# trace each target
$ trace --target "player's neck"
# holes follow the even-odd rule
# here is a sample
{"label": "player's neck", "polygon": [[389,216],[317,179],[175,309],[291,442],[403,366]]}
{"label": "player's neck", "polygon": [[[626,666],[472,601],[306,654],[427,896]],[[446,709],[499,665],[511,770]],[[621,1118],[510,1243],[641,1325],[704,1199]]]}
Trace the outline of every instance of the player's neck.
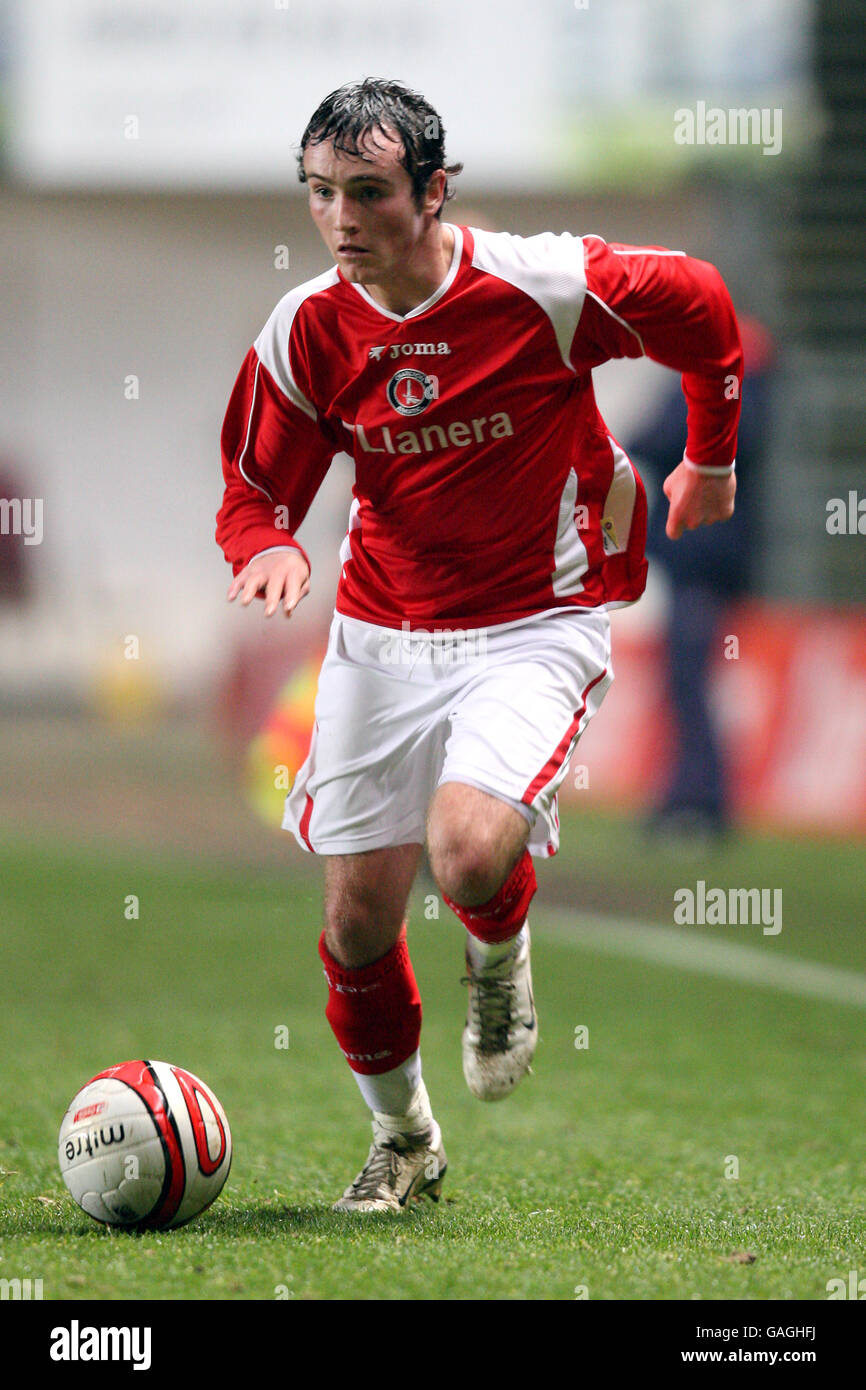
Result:
{"label": "player's neck", "polygon": [[399,275],[391,278],[385,283],[367,284],[366,290],[381,306],[390,312],[404,316],[431,297],[446,278],[452,259],[454,244],[454,233],[449,226],[444,226],[437,221],[431,229],[431,233]]}

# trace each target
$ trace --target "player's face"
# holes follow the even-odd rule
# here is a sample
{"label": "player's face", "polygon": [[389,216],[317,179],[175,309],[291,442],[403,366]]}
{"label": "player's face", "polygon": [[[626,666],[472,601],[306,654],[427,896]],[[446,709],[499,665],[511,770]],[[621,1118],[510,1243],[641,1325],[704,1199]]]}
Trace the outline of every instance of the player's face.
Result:
{"label": "player's face", "polygon": [[367,140],[364,157],[336,152],[331,141],[309,146],[304,159],[312,218],[345,279],[367,285],[387,285],[402,278],[430,228],[432,212],[438,207],[444,186],[435,174],[420,209],[414,200],[410,176],[400,162],[403,144],[376,130],[375,141]]}

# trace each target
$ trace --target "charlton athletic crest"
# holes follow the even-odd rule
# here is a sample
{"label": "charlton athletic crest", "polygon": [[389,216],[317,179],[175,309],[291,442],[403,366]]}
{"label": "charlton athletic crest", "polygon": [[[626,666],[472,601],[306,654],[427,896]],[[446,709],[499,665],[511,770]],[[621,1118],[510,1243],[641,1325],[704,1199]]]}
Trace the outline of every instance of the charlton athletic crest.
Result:
{"label": "charlton athletic crest", "polygon": [[396,411],[405,416],[417,415],[424,411],[431,402],[438,398],[438,378],[424,373],[418,369],[404,368],[395,373],[387,384],[387,395],[390,403]]}

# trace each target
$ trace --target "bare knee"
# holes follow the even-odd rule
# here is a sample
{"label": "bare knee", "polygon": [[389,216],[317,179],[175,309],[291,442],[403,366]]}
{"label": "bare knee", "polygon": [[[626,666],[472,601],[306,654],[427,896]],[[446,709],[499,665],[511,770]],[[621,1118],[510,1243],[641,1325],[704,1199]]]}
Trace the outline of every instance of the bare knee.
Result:
{"label": "bare knee", "polygon": [[485,903],[497,893],[522,853],[529,833],[528,822],[508,804],[465,784],[449,783],[439,788],[432,804],[428,824],[428,851],[432,872],[441,891],[459,905],[469,907]]}
{"label": "bare knee", "polygon": [[381,904],[369,895],[348,889],[342,889],[336,893],[326,896],[324,918],[325,945],[334,959],[349,968],[371,963],[386,953],[398,938],[403,919],[402,913]]}
{"label": "bare knee", "polygon": [[489,847],[477,841],[470,843],[462,841],[446,841],[431,853],[431,867],[438,886],[445,895],[462,906],[476,906],[486,902],[498,891],[500,875],[493,868]]}

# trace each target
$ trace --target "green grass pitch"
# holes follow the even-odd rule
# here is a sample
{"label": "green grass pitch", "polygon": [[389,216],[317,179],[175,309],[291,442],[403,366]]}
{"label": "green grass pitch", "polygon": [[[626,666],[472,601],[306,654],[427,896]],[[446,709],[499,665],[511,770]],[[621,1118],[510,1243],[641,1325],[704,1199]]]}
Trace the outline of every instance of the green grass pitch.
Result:
{"label": "green grass pitch", "polygon": [[[585,869],[599,908],[605,883],[621,916],[622,865],[628,864],[645,917],[671,926],[671,885],[694,882],[781,884],[786,894],[785,929],[773,938],[754,928],[691,928],[697,943],[712,935],[768,953],[859,972],[866,969],[866,947],[859,932],[858,847],[746,838],[693,863],[665,862],[621,822],[567,820],[559,864],[540,870],[541,884],[560,898],[555,916],[537,899],[533,961],[541,1028],[535,1072],[508,1101],[486,1107],[469,1097],[461,1073],[461,930],[447,911],[428,921],[421,884],[410,915],[410,941],[426,1011],[422,1047],[427,1082],[450,1158],[443,1199],[398,1217],[345,1218],[329,1207],[365,1158],[370,1135],[365,1109],[324,1019],[325,990],[316,950],[320,916],[317,882],[288,850],[286,870],[246,872],[177,856],[8,840],[0,850],[3,956],[0,984],[3,1048],[0,1106],[0,1274],[42,1280],[45,1299],[556,1299],[646,1300],[827,1299],[827,1282],[866,1264],[862,1199],[864,1047],[862,1004],[825,1001],[600,949],[561,928],[564,915],[580,926],[580,872]],[[96,1070],[139,1055],[175,1062],[203,1076],[225,1105],[234,1134],[234,1165],[223,1196],[202,1218],[177,1233],[134,1235],[104,1229],[77,1210],[62,1185],[56,1158],[57,1126],[70,1097]],[[139,898],[138,919],[124,916],[130,894]],[[589,1046],[574,1046],[582,1026]]]}

